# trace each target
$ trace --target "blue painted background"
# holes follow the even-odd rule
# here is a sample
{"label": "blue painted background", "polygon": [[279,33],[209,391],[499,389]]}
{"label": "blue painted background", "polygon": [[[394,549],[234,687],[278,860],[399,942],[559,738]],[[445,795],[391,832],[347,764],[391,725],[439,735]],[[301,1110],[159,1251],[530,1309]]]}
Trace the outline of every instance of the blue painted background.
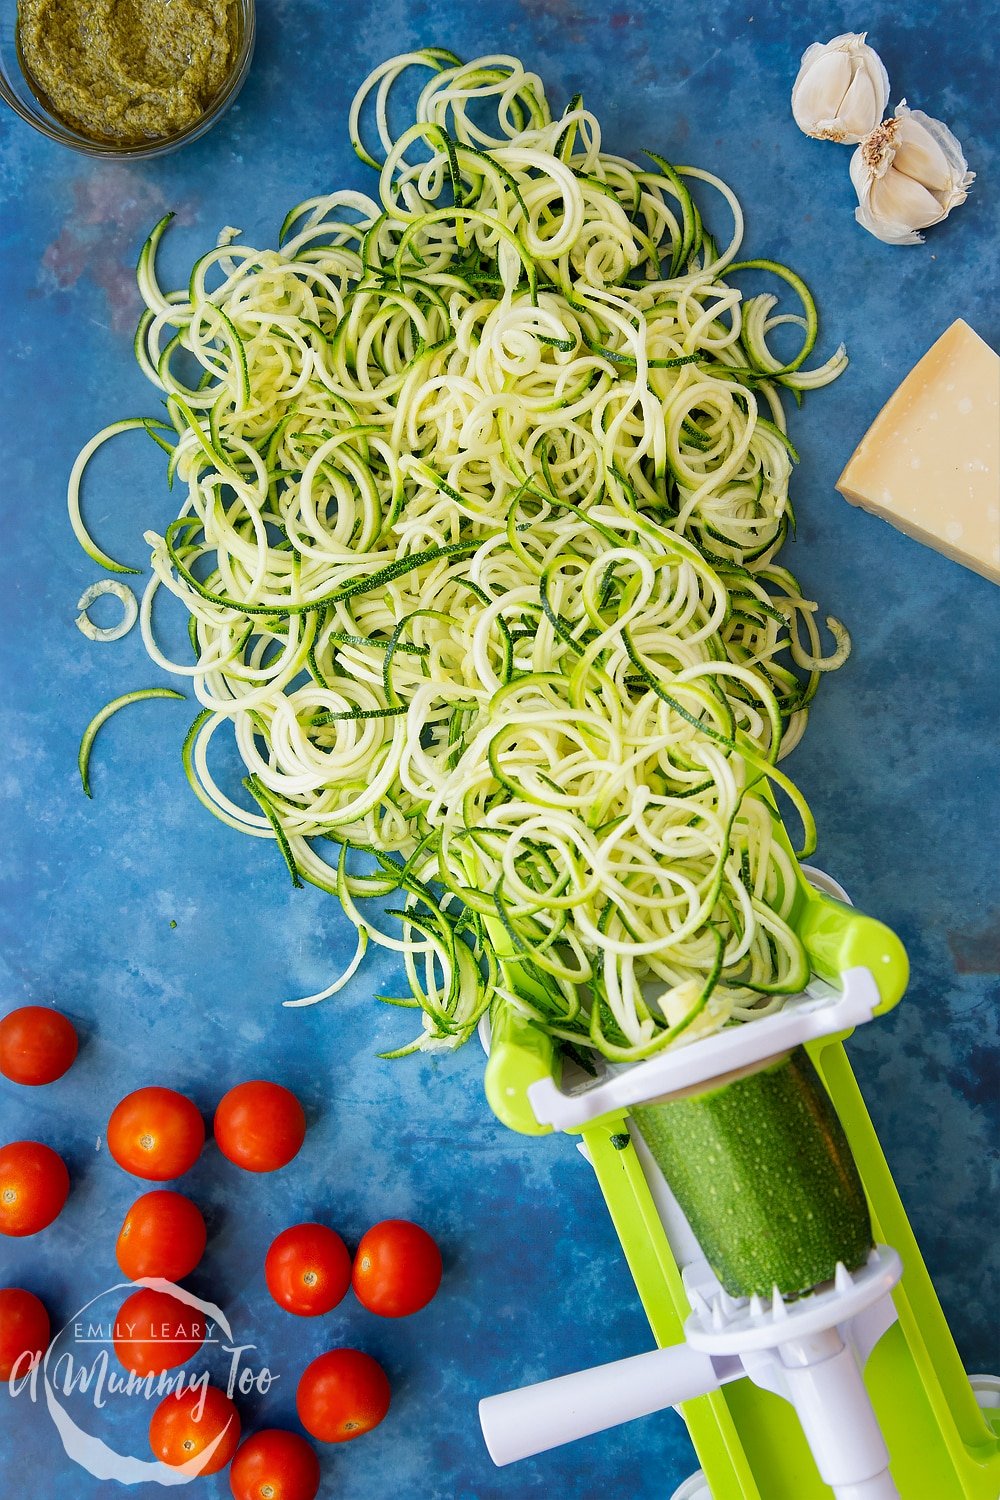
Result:
{"label": "blue painted background", "polygon": [[[746,207],[748,252],[789,261],[809,280],[821,305],[823,354],[845,339],[853,361],[845,377],[792,416],[799,534],[786,556],[811,593],[852,628],[856,654],[825,686],[793,770],[817,812],[821,863],[906,940],[915,973],[908,1001],[851,1048],[888,1156],[969,1368],[997,1368],[997,909],[998,590],[843,503],[832,486],[855,442],[908,367],[957,315],[1000,345],[992,4],[671,3],[579,0],[330,4],[320,0],[260,0],[257,60],[238,106],[211,135],[176,156],[130,167],[91,162],[48,144],[11,116],[0,119],[0,370],[0,683],[0,1004],[52,999],[76,1020],[86,1040],[72,1074],[46,1091],[22,1091],[0,1079],[0,1138],[41,1137],[66,1154],[75,1183],[67,1211],[40,1237],[0,1243],[0,1283],[34,1287],[59,1323],[116,1279],[114,1237],[135,1189],[102,1148],[105,1119],[122,1093],[151,1081],[187,1089],[208,1115],[223,1089],[246,1076],[276,1076],[298,1091],[311,1117],[306,1147],[290,1169],[264,1180],[237,1173],[210,1146],[184,1186],[206,1209],[212,1239],[191,1287],[223,1304],[237,1332],[280,1377],[266,1398],[244,1403],[248,1423],[294,1423],[294,1378],[310,1357],[335,1343],[360,1344],[383,1361],[395,1387],[392,1413],[377,1434],[324,1457],[324,1492],[348,1500],[470,1500],[538,1496],[663,1500],[694,1465],[681,1422],[672,1412],[504,1472],[490,1466],[474,1416],[480,1394],[649,1347],[649,1333],[591,1178],[567,1140],[521,1141],[495,1124],[480,1095],[482,1060],[474,1046],[450,1060],[379,1063],[373,1053],[404,1038],[406,1019],[369,999],[400,984],[389,955],[376,955],[341,997],[307,1012],[281,1011],[280,1000],[321,988],[338,969],[350,934],[333,901],[312,890],[293,892],[274,846],[240,837],[213,821],[188,793],[178,750],[193,711],[162,701],[131,709],[104,730],[94,758],[94,802],[82,797],[74,763],[80,732],[96,708],[122,690],[165,681],[146,661],[137,633],[117,645],[88,644],[72,625],[76,598],[96,572],[75,546],[65,517],[64,482],[76,450],[106,420],[156,407],[129,354],[139,304],[131,270],[142,238],[167,207],[179,215],[165,261],[179,275],[227,222],[267,244],[290,204],[333,185],[372,186],[345,140],[348,100],[372,64],[411,45],[516,51],[540,72],[558,105],[579,87],[603,122],[608,148],[635,155],[644,145],[723,174]],[[894,90],[952,125],[979,176],[970,200],[918,248],[884,247],[854,225],[847,150],[805,139],[792,124],[787,99],[800,54],[811,41],[867,24]],[[429,1310],[396,1324],[369,1317],[352,1299],[319,1323],[293,1320],[269,1303],[260,1268],[269,1239],[290,1221],[321,1216],[354,1243],[369,1223],[392,1214],[418,1218],[438,1235],[446,1256],[445,1288]],[[143,561],[142,530],[172,515],[156,449],[130,436],[102,455],[92,474],[88,514],[113,555]],[[45,1412],[0,1396],[1,1492],[84,1500],[119,1492],[68,1464]],[[146,1410],[107,1407],[102,1433],[144,1457]],[[225,1476],[198,1483],[203,1496],[228,1495]]]}

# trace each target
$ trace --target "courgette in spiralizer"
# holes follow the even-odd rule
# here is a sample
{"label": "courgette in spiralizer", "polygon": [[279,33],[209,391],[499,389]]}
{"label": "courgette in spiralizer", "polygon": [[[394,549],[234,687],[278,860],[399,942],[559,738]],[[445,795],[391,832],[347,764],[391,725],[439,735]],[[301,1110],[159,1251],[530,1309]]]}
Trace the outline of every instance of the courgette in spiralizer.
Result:
{"label": "courgette in spiralizer", "polygon": [[845,1134],[806,1049],[797,1047],[788,1058],[716,1090],[635,1110],[632,1117],[678,1200],[711,1267],[729,1294],[770,1296],[775,1285],[783,1295],[801,1294],[832,1278],[840,1262],[851,1272],[864,1263],[874,1242],[866,1199]]}

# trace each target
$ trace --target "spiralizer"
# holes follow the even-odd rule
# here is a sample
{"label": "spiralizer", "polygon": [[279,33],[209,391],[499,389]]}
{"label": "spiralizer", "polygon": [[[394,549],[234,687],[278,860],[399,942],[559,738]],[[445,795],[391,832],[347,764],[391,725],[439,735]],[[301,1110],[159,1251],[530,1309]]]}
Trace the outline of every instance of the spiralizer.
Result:
{"label": "spiralizer", "polygon": [[[575,1132],[607,1203],[658,1347],[649,1352],[482,1400],[480,1418],[490,1454],[499,1466],[673,1405],[682,1412],[702,1467],[673,1500],[997,1500],[1000,1495],[1000,1379],[966,1375],[849,1064],[843,1042],[853,1028],[887,1012],[901,999],[909,975],[905,951],[889,928],[850,907],[844,892],[820,872],[795,866],[798,883],[793,921],[810,957],[812,976],[804,991],[776,1012],[627,1066],[605,1066],[594,1078],[559,1058],[551,1039],[509,1007],[494,1015],[486,1074],[486,1096],[501,1122],[522,1133]],[[508,985],[518,989],[517,961],[500,950]]]}

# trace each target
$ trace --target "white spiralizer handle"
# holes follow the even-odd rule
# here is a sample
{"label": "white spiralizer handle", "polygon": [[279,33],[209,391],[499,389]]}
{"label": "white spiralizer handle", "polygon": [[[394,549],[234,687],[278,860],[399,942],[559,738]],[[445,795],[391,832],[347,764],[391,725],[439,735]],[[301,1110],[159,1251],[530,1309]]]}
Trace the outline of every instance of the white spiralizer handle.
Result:
{"label": "white spiralizer handle", "polygon": [[853,1351],[842,1341],[836,1328],[808,1340],[787,1345],[778,1351],[785,1396],[793,1403],[822,1480],[830,1486],[837,1500],[898,1500],[898,1491],[889,1471],[889,1455]]}
{"label": "white spiralizer handle", "polygon": [[479,1416],[488,1452],[499,1467],[689,1400],[718,1388],[721,1379],[716,1365],[729,1364],[682,1345],[642,1354],[483,1399],[479,1405]]}

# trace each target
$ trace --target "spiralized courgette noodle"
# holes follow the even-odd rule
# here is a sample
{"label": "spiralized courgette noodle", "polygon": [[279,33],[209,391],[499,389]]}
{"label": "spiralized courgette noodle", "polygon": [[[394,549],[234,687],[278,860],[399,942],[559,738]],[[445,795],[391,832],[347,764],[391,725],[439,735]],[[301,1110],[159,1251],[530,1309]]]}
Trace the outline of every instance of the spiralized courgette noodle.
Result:
{"label": "spiralized courgette noodle", "polygon": [[[146,305],[134,346],[142,370],[165,397],[166,418],[130,418],[96,435],[73,472],[70,510],[91,557],[120,569],[88,536],[78,494],[84,463],[107,436],[141,427],[165,449],[184,502],[163,534],[147,531],[153,569],[139,616],[149,657],[190,684],[202,706],[183,753],[198,798],[232,828],[278,842],[295,880],[336,894],[359,931],[358,964],[369,941],[401,951],[421,1030],[395,1053],[461,1044],[490,1005],[510,1004],[567,1043],[627,1060],[776,1008],[807,979],[806,955],[788,920],[795,891],[794,863],[774,824],[771,784],[791,795],[812,845],[810,811],[776,763],[799,739],[820,674],[846,659],[848,635],[831,619],[835,649],[824,657],[812,604],[776,558],[792,519],[787,491],[793,458],[780,397],[828,383],[846,366],[844,350],[807,369],[818,330],[813,302],[797,275],[769,261],[737,261],[744,223],[736,197],[716,176],[651,156],[645,165],[603,151],[599,123],[577,97],[554,119],[540,80],[513,57],[458,58],[433,49],[395,58],[373,71],[354,100],[349,133],[360,157],[379,171],[377,197],[349,189],[308,200],[287,216],[277,249],[256,250],[227,228],[180,291],[162,292],[154,264],[165,218],[143,248],[138,280]],[[153,636],[153,600],[166,589],[187,609],[194,660],[170,661]],[[220,727],[232,728],[246,771],[247,804],[230,797],[209,771],[209,745]],[[802,310],[777,314],[775,294],[743,298],[733,276],[744,269],[771,272]],[[704,226],[690,188],[720,196],[734,227],[722,248]],[[773,353],[772,330],[790,322],[802,335],[795,359]],[[374,920],[358,900],[395,894],[395,925]],[[421,89],[405,129],[391,123],[415,76]]]}

